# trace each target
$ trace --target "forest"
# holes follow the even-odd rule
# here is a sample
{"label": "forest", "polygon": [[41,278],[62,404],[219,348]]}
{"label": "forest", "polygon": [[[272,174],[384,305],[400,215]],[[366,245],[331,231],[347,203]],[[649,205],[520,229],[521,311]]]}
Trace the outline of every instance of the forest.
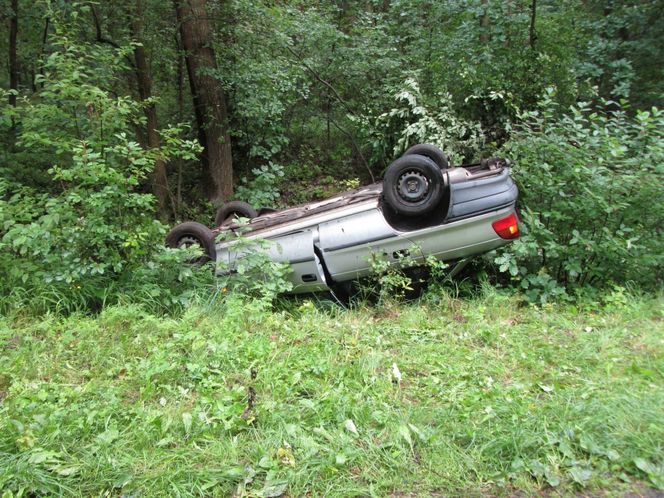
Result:
{"label": "forest", "polygon": [[3,2],[8,33],[4,36],[2,138],[1,164],[3,294],[48,284],[64,293],[80,285],[93,307],[98,295],[164,256],[157,254],[166,226],[188,219],[210,224],[223,201],[245,200],[257,208],[295,205],[378,179],[387,165],[410,145],[426,142],[440,146],[455,165],[496,154],[511,158],[520,188],[522,215],[528,234],[497,259],[505,281],[522,287],[532,301],[544,301],[583,286],[632,285],[653,289],[661,283],[662,155],[663,116],[656,106],[662,97],[663,38],[658,22],[664,8],[661,2],[561,1],[446,2],[392,1],[299,3],[225,2],[36,2]]}
{"label": "forest", "polygon": [[[664,0],[0,0],[0,497],[29,496],[522,496],[542,493],[652,496],[664,487],[664,361],[662,287],[664,271],[664,53]],[[255,256],[238,275],[215,278],[210,264],[191,266],[193,249],[168,249],[163,242],[171,227],[188,219],[213,227],[217,210],[232,200],[277,209],[318,200],[380,180],[391,162],[420,142],[440,147],[454,166],[498,156],[508,158],[519,193],[520,239],[478,258],[453,282],[433,266],[427,288],[411,301],[411,280],[397,269],[378,267],[347,307],[323,296],[284,298],[286,267]]]}

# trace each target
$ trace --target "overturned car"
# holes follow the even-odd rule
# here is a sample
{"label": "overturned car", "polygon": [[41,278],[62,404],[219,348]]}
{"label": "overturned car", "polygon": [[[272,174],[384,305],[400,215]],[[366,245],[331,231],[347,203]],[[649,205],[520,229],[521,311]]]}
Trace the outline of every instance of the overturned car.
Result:
{"label": "overturned car", "polygon": [[[401,263],[406,256],[412,265],[423,265],[428,256],[452,264],[452,272],[458,271],[470,258],[508,243],[520,235],[515,207],[519,191],[510,176],[509,162],[503,159],[494,158],[477,163],[450,168],[444,153],[433,145],[421,144],[411,148],[387,168],[383,181],[346,192],[326,200],[281,210],[264,209],[257,211],[247,204],[234,202],[222,207],[217,216],[214,230],[196,222],[185,222],[173,228],[165,241],[170,248],[199,244],[208,258],[217,261],[217,273],[233,272],[234,263],[247,254],[245,249],[239,249],[234,237],[241,233],[244,238],[267,240],[273,242],[258,249],[267,252],[272,260],[291,264],[292,293],[300,293],[340,289],[345,284],[371,273],[371,258],[377,254],[396,265]],[[238,217],[249,220],[239,224]]]}

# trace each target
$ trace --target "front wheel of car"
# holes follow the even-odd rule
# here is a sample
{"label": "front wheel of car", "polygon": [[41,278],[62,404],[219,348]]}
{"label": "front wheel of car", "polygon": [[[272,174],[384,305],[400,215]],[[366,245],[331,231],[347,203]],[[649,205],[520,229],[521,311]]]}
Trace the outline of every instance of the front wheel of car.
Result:
{"label": "front wheel of car", "polygon": [[200,264],[216,259],[215,242],[214,233],[206,226],[196,222],[186,222],[176,226],[167,234],[166,241],[166,246],[172,248],[179,248],[197,246],[201,248],[204,255],[191,263]]}
{"label": "front wheel of car", "polygon": [[383,196],[388,205],[397,213],[401,215],[411,217],[423,215],[429,213],[439,205],[443,197],[445,188],[443,174],[437,164],[427,157],[413,154],[403,156],[395,161],[387,168],[383,182]]}

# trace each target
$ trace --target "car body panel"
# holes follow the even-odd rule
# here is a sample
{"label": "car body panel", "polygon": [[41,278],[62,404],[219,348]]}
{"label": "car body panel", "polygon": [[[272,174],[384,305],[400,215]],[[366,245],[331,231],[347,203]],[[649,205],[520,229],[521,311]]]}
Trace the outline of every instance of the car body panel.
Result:
{"label": "car body panel", "polygon": [[448,220],[479,213],[495,207],[509,204],[515,201],[518,196],[518,189],[509,175],[509,171],[506,167],[500,174],[479,179],[456,183],[450,185],[451,195],[451,201],[448,213]]}
{"label": "car body panel", "polygon": [[383,204],[381,183],[361,188],[318,202],[270,213],[253,219],[245,226],[231,225],[218,227],[217,233],[223,232],[230,238],[216,243],[217,261],[222,263],[217,270],[218,275],[227,274],[248,251],[235,249],[234,236],[243,232],[243,238],[269,241],[268,247],[252,248],[264,252],[274,261],[290,263],[292,270],[289,278],[293,284],[293,293],[311,292],[328,289],[332,284],[355,279],[370,273],[373,254],[395,263],[406,255],[413,264],[424,264],[428,255],[444,261],[458,260],[489,251],[510,242],[499,237],[493,229],[492,223],[514,213],[518,192],[506,166],[492,171],[474,171],[462,168],[450,170],[450,201],[438,217],[433,213],[431,222],[403,219],[394,224],[386,214]]}
{"label": "car body panel", "polygon": [[[505,217],[515,211],[512,205],[508,207],[467,219],[410,232],[398,232],[392,229],[390,234],[383,232],[383,236],[377,236],[379,232],[376,228],[367,234],[367,238],[363,242],[350,243],[329,247],[325,245],[326,240],[323,235],[325,227],[321,227],[321,247],[324,252],[324,259],[332,278],[339,282],[357,278],[371,273],[371,254],[379,255],[395,263],[407,254],[414,263],[423,264],[429,255],[441,260],[457,259],[488,251],[505,244],[506,241],[497,236],[491,225],[492,222]],[[366,226],[374,225],[382,228],[382,214],[377,210],[367,212],[367,216],[363,217]],[[335,228],[338,232],[346,225],[343,220],[338,220]],[[337,233],[337,237],[329,240],[336,243],[343,242]]]}
{"label": "car body panel", "polygon": [[221,275],[230,272],[236,271],[238,262],[247,254],[257,251],[261,251],[269,257],[272,261],[289,263],[291,271],[289,277],[294,286],[294,292],[313,292],[328,289],[325,275],[320,259],[314,250],[314,239],[317,235],[317,230],[313,229],[303,230],[275,236],[259,244],[239,244],[233,241],[217,244],[217,273]]}

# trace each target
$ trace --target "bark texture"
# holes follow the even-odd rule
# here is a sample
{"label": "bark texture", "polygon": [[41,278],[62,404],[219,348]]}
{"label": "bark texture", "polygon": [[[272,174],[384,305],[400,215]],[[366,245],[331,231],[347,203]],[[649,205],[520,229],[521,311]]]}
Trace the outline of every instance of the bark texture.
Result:
{"label": "bark texture", "polygon": [[233,173],[231,149],[231,140],[228,128],[228,114],[225,96],[218,80],[210,74],[217,71],[215,55],[212,46],[212,34],[206,14],[206,0],[175,0],[175,6],[185,58],[198,128],[199,141],[204,148],[203,161],[206,195],[212,202],[219,203],[229,199],[233,192]]}
{"label": "bark texture", "polygon": [[[159,217],[163,220],[167,220],[169,216],[169,201],[170,195],[168,187],[168,182],[166,164],[162,158],[156,158],[153,174],[153,192],[157,200],[157,210]],[[138,91],[141,101],[149,101],[152,95],[152,82],[146,58],[145,50],[142,45],[135,45],[134,54]],[[153,103],[149,103],[143,108],[146,119],[146,135],[148,148],[157,150],[160,146],[160,138],[157,132],[158,127],[156,107]],[[141,0],[136,0],[136,11],[131,24],[133,40],[141,44],[142,36],[142,25],[143,9]]]}
{"label": "bark texture", "polygon": [[531,17],[529,31],[529,45],[531,49],[534,49],[537,40],[536,25],[536,18],[537,4],[536,0],[532,0],[531,9]]}
{"label": "bark texture", "polygon": [[[18,90],[19,80],[19,71],[17,53],[18,16],[18,0],[11,0],[11,8],[12,12],[9,21],[9,54],[10,90]],[[16,95],[12,93],[9,97],[9,104],[12,106],[16,106]]]}
{"label": "bark texture", "polygon": [[483,44],[487,44],[489,41],[489,22],[490,24],[489,15],[489,0],[482,0],[483,13],[480,19],[480,42]]}

